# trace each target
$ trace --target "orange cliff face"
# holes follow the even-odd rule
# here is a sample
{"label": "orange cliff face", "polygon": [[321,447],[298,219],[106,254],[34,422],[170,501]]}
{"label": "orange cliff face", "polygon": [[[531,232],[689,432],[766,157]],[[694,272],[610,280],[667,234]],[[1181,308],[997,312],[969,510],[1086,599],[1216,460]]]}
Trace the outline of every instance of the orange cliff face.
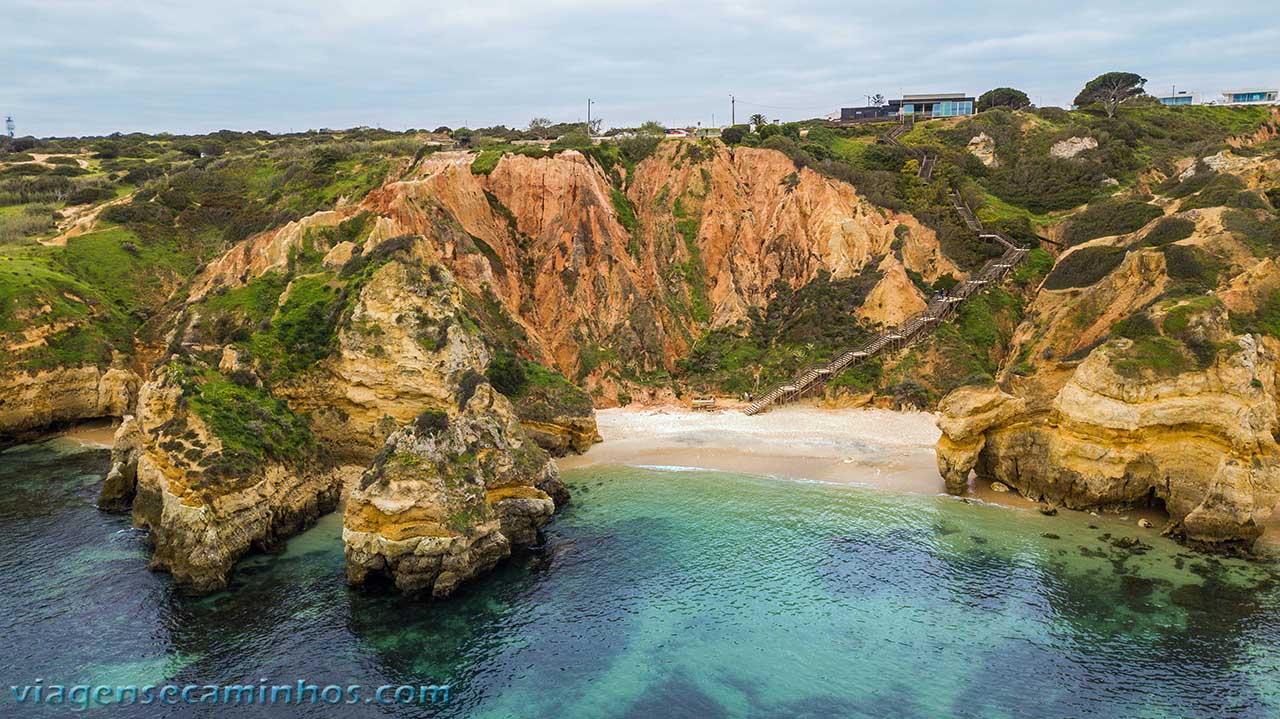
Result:
{"label": "orange cliff face", "polygon": [[[795,165],[777,151],[667,140],[619,186],[621,168],[608,173],[584,154],[569,150],[549,158],[505,155],[489,175],[471,173],[472,154],[458,152],[433,154],[408,173],[369,194],[360,204],[323,212],[252,238],[209,265],[193,284],[192,300],[218,287],[236,287],[268,271],[285,269],[291,252],[308,239],[340,258],[403,235],[422,235],[417,251],[448,266],[470,294],[497,304],[521,333],[529,353],[609,398],[634,374],[672,369],[704,329],[734,325],[769,300],[776,282],[797,289],[827,272],[834,280],[853,276],[872,266],[883,278],[874,296],[899,299],[864,308],[863,317],[891,324],[920,303],[919,291],[905,279],[908,270],[931,282],[944,275],[964,276],[941,252],[935,234],[912,217],[872,205],[851,186]],[[352,247],[327,247],[313,229],[334,225],[364,212],[376,217],[371,230]]]}

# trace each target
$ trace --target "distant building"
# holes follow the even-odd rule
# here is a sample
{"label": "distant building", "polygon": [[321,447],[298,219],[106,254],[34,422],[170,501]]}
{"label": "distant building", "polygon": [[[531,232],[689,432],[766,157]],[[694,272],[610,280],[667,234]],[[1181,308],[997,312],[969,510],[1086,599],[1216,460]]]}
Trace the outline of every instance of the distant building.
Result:
{"label": "distant building", "polygon": [[844,122],[856,122],[872,120],[878,118],[884,118],[896,116],[897,109],[886,106],[869,106],[846,108],[841,108],[839,115],[839,121]]}
{"label": "distant building", "polygon": [[925,119],[969,116],[975,113],[976,98],[962,93],[906,94],[900,99],[890,100],[883,106],[869,106],[842,108],[840,112],[840,122],[853,123],[903,116],[911,116],[917,119]]}
{"label": "distant building", "polygon": [[1162,104],[1170,106],[1178,106],[1197,105],[1201,104],[1200,96],[1196,93],[1183,91],[1176,91],[1168,95],[1156,96],[1156,99]]}
{"label": "distant building", "polygon": [[1222,104],[1231,105],[1270,105],[1277,104],[1278,97],[1280,97],[1280,91],[1273,89],[1247,89],[1243,90],[1229,90],[1222,93],[1223,99]]}
{"label": "distant building", "polygon": [[911,115],[922,119],[949,117],[967,116],[975,113],[976,98],[968,96],[963,93],[937,93],[930,94],[904,95],[900,101],[890,101],[890,105],[899,104],[901,115]]}

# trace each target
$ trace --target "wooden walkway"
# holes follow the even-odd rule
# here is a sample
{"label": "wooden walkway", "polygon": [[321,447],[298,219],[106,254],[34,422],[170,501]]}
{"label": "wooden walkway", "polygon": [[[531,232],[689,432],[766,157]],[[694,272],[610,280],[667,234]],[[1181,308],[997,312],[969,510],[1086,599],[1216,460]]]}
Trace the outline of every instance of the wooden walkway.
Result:
{"label": "wooden walkway", "polygon": [[[1015,244],[1001,233],[986,229],[967,206],[959,192],[953,188],[950,193],[953,205],[968,227],[982,240],[992,242],[1004,248],[1001,256],[988,262],[975,274],[946,293],[936,294],[924,311],[912,316],[896,327],[884,330],[859,346],[848,349],[828,362],[810,366],[789,379],[772,387],[755,399],[743,412],[747,415],[754,415],[773,405],[793,401],[818,388],[850,366],[879,355],[893,352],[929,334],[939,325],[954,315],[960,305],[970,297],[1003,280],[1014,268],[1025,260],[1029,250]],[[920,158],[919,177],[929,181],[937,155],[918,148],[909,148]],[[883,136],[887,142],[904,147],[899,138],[911,130],[911,123],[900,123]]]}

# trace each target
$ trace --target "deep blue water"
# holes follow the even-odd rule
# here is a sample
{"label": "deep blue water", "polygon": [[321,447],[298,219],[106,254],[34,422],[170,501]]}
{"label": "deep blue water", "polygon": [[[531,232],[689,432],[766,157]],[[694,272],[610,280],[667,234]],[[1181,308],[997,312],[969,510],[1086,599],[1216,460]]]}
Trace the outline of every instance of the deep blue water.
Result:
{"label": "deep blue water", "polygon": [[[165,576],[147,572],[144,540],[125,516],[102,513],[92,507],[107,455],[56,440],[0,452],[0,685],[0,716],[68,716],[66,711],[17,706],[8,687],[29,684],[260,683],[450,684],[450,700],[434,706],[145,707],[93,706],[91,716],[595,717],[1280,717],[1280,573],[1275,566],[1200,556],[1119,520],[1067,513],[1054,518],[949,499],[725,474],[600,467],[566,473],[575,501],[547,528],[545,546],[521,555],[455,598],[434,604],[345,586],[339,520],[332,516],[291,542],[286,554],[250,557],[238,565],[231,590],[201,599],[180,596]],[[1119,537],[1140,537],[1143,545],[1124,549]]]}

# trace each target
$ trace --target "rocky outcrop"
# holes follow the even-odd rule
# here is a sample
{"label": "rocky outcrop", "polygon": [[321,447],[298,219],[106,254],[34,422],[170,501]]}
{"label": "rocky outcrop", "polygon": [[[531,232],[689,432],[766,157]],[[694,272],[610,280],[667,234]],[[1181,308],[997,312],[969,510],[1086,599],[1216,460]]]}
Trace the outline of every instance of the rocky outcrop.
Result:
{"label": "rocky outcrop", "polygon": [[[300,418],[245,388],[238,388],[223,378],[173,364],[158,370],[140,392],[135,430],[120,433],[113,457],[136,456],[136,490],[133,502],[134,525],[150,530],[149,541],[155,550],[149,568],[169,572],[180,586],[193,593],[206,593],[226,587],[233,562],[252,549],[270,551],[335,507],[340,493],[342,470],[321,460]],[[292,452],[279,451],[276,456],[254,454],[253,437],[294,447]],[[224,437],[209,424],[235,422],[242,436]]]}
{"label": "rocky outcrop", "polygon": [[1124,510],[1142,506],[1162,506],[1171,517],[1165,532],[1195,545],[1230,551],[1250,549],[1280,496],[1280,449],[1277,445],[1276,357],[1256,335],[1229,336],[1224,313],[1206,312],[1188,321],[1191,333],[1219,348],[1205,366],[1171,373],[1167,364],[1190,361],[1169,338],[1113,339],[1092,350],[1047,405],[1023,401],[998,389],[958,390],[942,403],[937,461],[951,491],[962,491],[972,468],[983,480],[998,480],[1032,499],[1074,509]]}
{"label": "rocky outcrop", "polygon": [[111,466],[100,490],[97,506],[101,510],[119,512],[126,511],[130,506],[136,493],[137,467],[142,444],[142,439],[136,419],[133,415],[127,415],[115,432],[111,457]]}
{"label": "rocky outcrop", "polygon": [[991,429],[1005,424],[1025,410],[1025,402],[1006,393],[995,387],[970,387],[961,387],[949,395],[940,403],[938,425],[942,431],[937,448],[937,462],[948,491],[959,494],[967,489],[970,475],[986,443],[986,433]]}
{"label": "rocky outcrop", "polygon": [[967,145],[968,152],[979,159],[985,167],[999,167],[999,162],[995,154],[995,140],[984,132],[982,132],[970,139]]}
{"label": "rocky outcrop", "polygon": [[[367,465],[382,447],[388,435],[425,411],[442,410],[454,403],[455,389],[465,374],[483,372],[489,361],[489,349],[475,331],[467,330],[461,290],[445,267],[413,260],[395,259],[376,269],[351,300],[348,318],[336,331],[336,343],[330,355],[294,379],[282,382],[272,390],[296,410],[311,415],[313,432],[334,456],[345,462]],[[420,244],[409,245],[410,253]]]}
{"label": "rocky outcrop", "polygon": [[1072,137],[1054,143],[1050,148],[1049,153],[1051,156],[1063,159],[1070,159],[1087,150],[1095,149],[1099,146],[1096,139],[1092,137]]}
{"label": "rocky outcrop", "polygon": [[[418,259],[422,241],[409,239],[338,274],[321,273],[295,279],[282,293],[279,307],[288,309],[293,292],[315,298],[315,312],[304,312],[313,361],[303,366],[287,365],[278,355],[232,344],[217,351],[192,343],[161,367],[142,388],[136,413],[118,431],[112,469],[102,491],[104,508],[132,503],[135,524],[150,530],[154,569],[168,571],[188,592],[205,593],[226,587],[234,560],[252,550],[269,551],[334,508],[348,487],[361,546],[398,568],[402,558],[392,550],[415,525],[406,518],[425,507],[444,506],[465,539],[454,545],[443,577],[430,580],[438,593],[488,568],[517,544],[529,543],[567,493],[548,454],[526,436],[509,401],[489,387],[482,373],[489,363],[489,349],[478,328],[464,314],[464,298],[448,269]],[[430,459],[447,496],[442,498],[431,483],[356,484],[366,467],[379,476],[400,476],[386,462],[411,462],[412,458],[386,449],[448,425],[451,443]],[[568,405],[547,423],[592,420],[590,401]],[[419,589],[422,569],[407,559],[400,571],[405,588]],[[387,522],[403,522],[380,536],[393,544],[378,544],[369,521],[382,511]],[[481,482],[483,507],[477,510],[464,495]],[[415,506],[408,516],[388,508],[398,501]],[[536,378],[538,386],[554,386],[544,369]],[[368,569],[379,562],[370,555],[357,564]],[[482,516],[484,526],[474,532],[469,522]],[[558,375],[554,379],[585,397]],[[314,343],[328,338],[323,353]]]}
{"label": "rocky outcrop", "polygon": [[35,372],[0,373],[0,441],[54,425],[82,420],[109,417],[120,417],[131,410],[138,390],[139,379],[131,370],[120,368],[102,368],[90,365]]}
{"label": "rocky outcrop", "polygon": [[382,452],[347,498],[343,530],[349,581],[363,585],[373,574],[391,578],[402,591],[443,597],[509,555],[513,546],[535,543],[538,531],[568,495],[548,454],[525,436],[508,400],[483,382],[459,398],[458,407],[424,414],[389,438]]}

